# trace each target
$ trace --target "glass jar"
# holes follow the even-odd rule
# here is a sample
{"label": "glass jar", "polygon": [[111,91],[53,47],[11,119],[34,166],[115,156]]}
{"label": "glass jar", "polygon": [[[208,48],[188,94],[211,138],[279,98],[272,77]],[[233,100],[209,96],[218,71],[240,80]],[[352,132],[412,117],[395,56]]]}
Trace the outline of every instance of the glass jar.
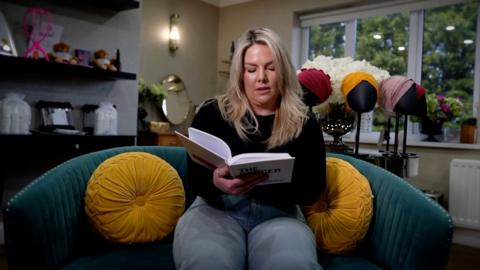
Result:
{"label": "glass jar", "polygon": [[117,135],[117,112],[112,103],[104,101],[106,102],[101,102],[99,107],[95,111],[95,116],[94,135]]}
{"label": "glass jar", "polygon": [[22,94],[10,92],[6,94],[6,97],[2,100],[1,105],[1,118],[0,133],[5,134],[30,134],[31,116],[31,109],[29,105],[23,100],[25,96]]}

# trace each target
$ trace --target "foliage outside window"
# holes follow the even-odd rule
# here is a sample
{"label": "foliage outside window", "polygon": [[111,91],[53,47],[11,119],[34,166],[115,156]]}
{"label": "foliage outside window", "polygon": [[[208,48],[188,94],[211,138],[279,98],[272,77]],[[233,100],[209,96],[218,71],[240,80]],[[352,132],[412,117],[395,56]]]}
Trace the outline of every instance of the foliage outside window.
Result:
{"label": "foliage outside window", "polygon": [[[355,53],[355,59],[360,60],[364,59],[369,61],[373,65],[386,70],[392,75],[407,75],[408,47],[408,36],[409,17],[407,13],[394,14],[383,16],[376,16],[357,20],[357,35]],[[373,131],[379,131],[385,126],[387,119],[382,112],[375,110],[373,117]]]}
{"label": "foliage outside window", "polygon": [[355,59],[360,60],[364,59],[368,61],[373,65],[387,70],[391,75],[406,75],[407,71],[408,35],[409,17],[406,12],[401,14],[395,14],[384,16],[377,16],[364,19],[359,19],[357,23],[357,37],[356,44]]}
{"label": "foliage outside window", "polygon": [[453,99],[459,98],[465,106],[464,111],[465,113],[459,121],[473,116],[473,97],[474,75],[475,43],[476,38],[477,8],[477,3],[466,3],[468,4],[455,5],[426,10],[425,15],[423,42],[422,85],[431,93],[440,94]]}
{"label": "foliage outside window", "polygon": [[319,25],[310,27],[310,31],[309,54],[309,59],[312,60],[319,55],[332,56],[336,58],[343,57],[345,53],[345,23],[340,22],[331,24]]}
{"label": "foliage outside window", "polygon": [[[366,17],[341,21],[341,15],[338,22],[333,22],[316,26],[310,26],[309,37],[309,56],[317,54],[328,54],[328,48],[334,48],[338,46],[335,42],[343,32],[334,26],[351,23],[356,23],[356,39],[346,36],[346,44],[353,41],[355,50],[354,54],[356,60],[365,60],[378,67],[386,70],[392,75],[400,75],[415,74],[414,80],[427,89],[427,93],[434,93],[447,98],[459,99],[464,106],[462,112],[467,112],[456,119],[460,119],[474,116],[474,95],[475,59],[476,37],[478,1],[472,1],[464,3],[420,10],[412,10],[412,12],[397,13]],[[379,113],[375,113],[373,131],[379,131],[387,120]],[[415,56],[409,57],[409,46],[423,48],[423,54],[421,59],[416,60]],[[423,32],[423,44],[421,38],[417,39],[417,44],[408,44],[410,35],[416,31]],[[410,25],[410,16],[416,16],[425,19],[417,24]],[[413,62],[412,66],[420,71],[407,71],[409,61]],[[348,52],[343,55],[332,55],[336,57],[344,57]],[[423,24],[423,29],[418,28]],[[343,48],[348,45],[343,44]]]}

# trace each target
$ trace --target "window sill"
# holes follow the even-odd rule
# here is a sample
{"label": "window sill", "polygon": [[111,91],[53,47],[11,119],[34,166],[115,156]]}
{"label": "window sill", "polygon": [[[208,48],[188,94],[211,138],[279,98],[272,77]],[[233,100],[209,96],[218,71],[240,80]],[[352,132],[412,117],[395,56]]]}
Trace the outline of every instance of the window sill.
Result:
{"label": "window sill", "polygon": [[[480,143],[472,144],[449,142],[430,142],[422,141],[420,135],[408,135],[411,137],[407,137],[407,147],[421,147],[425,148],[454,149],[480,150]],[[374,144],[379,146],[385,145],[385,140],[383,143],[379,143],[379,132],[374,132],[370,133],[360,133],[360,144]],[[346,143],[355,143],[355,131],[349,134],[342,137],[342,141]],[[333,137],[324,133],[324,138],[326,142],[333,141]],[[394,134],[391,134],[390,145],[393,146],[394,142]],[[400,144],[404,140],[399,137]]]}

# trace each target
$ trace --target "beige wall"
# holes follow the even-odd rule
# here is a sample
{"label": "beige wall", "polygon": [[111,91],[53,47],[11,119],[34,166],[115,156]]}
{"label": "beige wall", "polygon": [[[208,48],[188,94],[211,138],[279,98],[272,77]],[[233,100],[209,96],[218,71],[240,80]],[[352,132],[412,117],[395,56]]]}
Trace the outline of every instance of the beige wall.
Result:
{"label": "beige wall", "polygon": [[[144,78],[147,83],[152,83],[160,80],[168,74],[173,73],[179,75],[185,83],[193,105],[197,105],[207,97],[211,96],[215,93],[216,85],[217,39],[218,19],[219,9],[211,5],[198,0],[143,0],[142,5],[142,16],[139,77]],[[180,37],[179,49],[173,54],[169,53],[168,43],[165,34],[169,27],[169,18],[172,13],[178,13],[180,17],[179,25]],[[182,129],[183,127],[175,127],[175,129]]]}

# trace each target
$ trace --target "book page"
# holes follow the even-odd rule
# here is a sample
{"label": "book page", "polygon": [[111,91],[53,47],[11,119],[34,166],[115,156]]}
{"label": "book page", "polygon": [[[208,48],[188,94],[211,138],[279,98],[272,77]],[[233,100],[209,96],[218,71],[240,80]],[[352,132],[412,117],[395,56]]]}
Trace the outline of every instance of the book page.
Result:
{"label": "book page", "polygon": [[177,135],[182,142],[192,160],[201,165],[212,170],[225,164],[229,165],[230,175],[234,177],[243,174],[259,171],[269,174],[269,179],[260,184],[285,183],[290,183],[293,171],[294,158],[287,153],[248,153],[240,154],[229,160],[225,158],[231,155],[229,146],[222,140],[205,132],[193,128],[189,128],[189,137],[186,136],[176,131]]}
{"label": "book page", "polygon": [[230,165],[235,164],[240,164],[256,162],[268,160],[273,160],[286,159],[293,158],[287,153],[243,153],[245,154],[240,154],[235,156],[230,159],[228,164]]}
{"label": "book page", "polygon": [[226,163],[226,161],[220,156],[206,148],[180,133],[176,131],[175,132],[181,141],[184,147],[187,149],[188,153],[194,162],[196,162],[201,165],[212,170]]}
{"label": "book page", "polygon": [[192,127],[188,127],[188,133],[190,140],[194,141],[213,152],[214,152],[225,160],[229,160],[231,157],[231,151],[228,145],[221,139],[215,136],[205,132]]}

